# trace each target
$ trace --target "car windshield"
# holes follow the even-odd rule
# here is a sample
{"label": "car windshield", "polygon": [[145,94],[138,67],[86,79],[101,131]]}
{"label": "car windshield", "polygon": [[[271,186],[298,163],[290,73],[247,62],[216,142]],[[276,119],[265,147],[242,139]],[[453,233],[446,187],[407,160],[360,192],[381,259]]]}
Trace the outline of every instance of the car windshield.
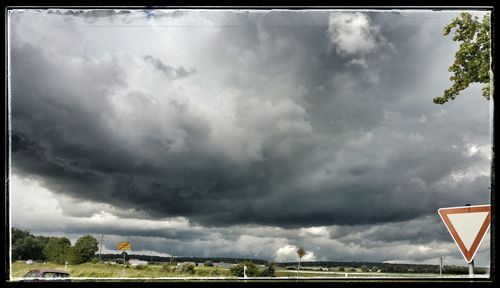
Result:
{"label": "car windshield", "polygon": [[68,278],[69,276],[69,275],[65,273],[51,272],[47,272],[45,273],[44,273],[43,277],[46,278]]}
{"label": "car windshield", "polygon": [[40,276],[39,273],[40,275],[39,271],[31,271],[27,273],[24,277],[38,277]]}

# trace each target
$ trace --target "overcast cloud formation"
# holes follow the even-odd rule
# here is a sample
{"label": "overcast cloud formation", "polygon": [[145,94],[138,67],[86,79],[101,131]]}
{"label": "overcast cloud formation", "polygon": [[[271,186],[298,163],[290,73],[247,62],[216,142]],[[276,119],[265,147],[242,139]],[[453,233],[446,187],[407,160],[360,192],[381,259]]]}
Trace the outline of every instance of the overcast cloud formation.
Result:
{"label": "overcast cloud formation", "polygon": [[[41,233],[75,235],[107,233],[111,251],[115,240],[132,238],[138,250],[167,253],[173,244],[180,254],[198,256],[249,256],[280,261],[293,260],[296,247],[305,246],[310,260],[431,262],[443,255],[461,265],[463,261],[436,212],[441,207],[489,203],[491,148],[490,103],[480,96],[480,86],[474,85],[446,106],[433,104],[432,100],[450,85],[448,67],[452,63],[457,44],[442,35],[443,27],[460,12],[275,11],[271,12],[195,11],[156,11],[149,18],[145,12],[11,11],[10,16],[10,65],[12,178],[10,187],[13,225]],[[485,239],[477,257],[482,266],[489,263],[489,238]],[[56,217],[61,221],[49,225],[44,220]]]}

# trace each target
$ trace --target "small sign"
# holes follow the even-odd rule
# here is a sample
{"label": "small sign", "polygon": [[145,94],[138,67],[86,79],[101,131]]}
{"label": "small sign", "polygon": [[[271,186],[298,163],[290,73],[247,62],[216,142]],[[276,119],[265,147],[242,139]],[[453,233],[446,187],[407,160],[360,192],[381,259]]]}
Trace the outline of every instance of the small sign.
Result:
{"label": "small sign", "polygon": [[129,242],[119,242],[117,246],[117,249],[120,250],[131,250],[131,243]]}
{"label": "small sign", "polygon": [[306,252],[303,247],[300,247],[297,251],[297,253],[299,257],[300,258],[302,258],[305,254],[306,256]]}
{"label": "small sign", "polygon": [[465,259],[469,263],[471,263],[484,237],[490,226],[491,218],[491,205],[478,205],[476,206],[467,206],[444,208],[439,209],[438,212],[443,221]]}

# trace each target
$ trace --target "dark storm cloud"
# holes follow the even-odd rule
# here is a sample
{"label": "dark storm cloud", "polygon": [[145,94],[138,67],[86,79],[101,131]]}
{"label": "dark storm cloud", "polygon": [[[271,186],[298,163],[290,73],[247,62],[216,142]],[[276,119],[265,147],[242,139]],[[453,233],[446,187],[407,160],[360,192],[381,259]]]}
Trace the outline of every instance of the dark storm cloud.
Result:
{"label": "dark storm cloud", "polygon": [[[202,39],[186,51],[187,57],[172,64],[160,55],[147,51],[133,59],[110,49],[103,54],[75,56],[59,47],[69,32],[49,24],[41,34],[59,40],[52,45],[42,38],[34,40],[23,34],[24,29],[34,29],[22,14],[12,18],[11,58],[12,126],[12,160],[14,173],[36,177],[54,192],[142,211],[153,217],[183,216],[207,226],[221,226],[245,223],[286,227],[302,227],[340,224],[349,225],[404,221],[424,215],[435,215],[438,207],[463,205],[473,199],[481,203],[488,203],[489,176],[470,177],[470,167],[488,167],[485,157],[466,155],[470,145],[489,145],[487,102],[476,95],[476,86],[447,106],[434,105],[431,100],[447,86],[447,70],[455,45],[441,35],[442,28],[454,15],[435,18],[435,14],[413,14],[410,20],[402,13],[360,13],[355,16],[369,22],[374,39],[372,51],[351,49],[349,53],[338,53],[328,31],[330,12],[293,13],[276,11],[268,14],[224,12],[219,18],[210,13],[192,13],[215,22],[213,30],[189,27],[180,32],[213,33],[208,36],[191,34]],[[449,176],[458,169],[465,171],[457,186],[450,184]],[[216,106],[229,114],[206,109],[219,98]],[[160,42],[167,57],[172,46]],[[130,37],[124,29],[119,35],[126,40]],[[361,37],[344,45],[366,40]],[[70,28],[82,33],[76,24]]]}

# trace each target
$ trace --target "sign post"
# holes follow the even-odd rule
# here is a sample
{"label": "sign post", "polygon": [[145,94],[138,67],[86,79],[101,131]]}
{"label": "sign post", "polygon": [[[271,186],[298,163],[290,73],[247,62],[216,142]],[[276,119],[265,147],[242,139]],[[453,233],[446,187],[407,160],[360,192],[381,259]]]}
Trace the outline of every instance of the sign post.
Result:
{"label": "sign post", "polygon": [[118,242],[117,247],[118,250],[123,251],[124,265],[124,270],[126,266],[126,260],[125,258],[126,254],[126,250],[131,250],[131,243],[129,242]]}
{"label": "sign post", "polygon": [[440,274],[440,279],[442,277],[442,273],[443,263],[443,259],[441,255],[440,260],[440,270],[439,268]]}
{"label": "sign post", "polygon": [[491,220],[491,205],[478,205],[474,206],[466,205],[467,206],[443,208],[439,209],[438,212],[445,225],[466,261],[469,265],[469,277],[474,277],[474,265],[473,261],[476,253],[490,226]]}
{"label": "sign post", "polygon": [[474,260],[472,260],[469,264],[469,278],[474,278]]}
{"label": "sign post", "polygon": [[298,269],[297,274],[297,278],[299,275],[300,269],[301,259],[306,253],[303,247],[300,247],[297,251],[298,257],[299,255]]}

